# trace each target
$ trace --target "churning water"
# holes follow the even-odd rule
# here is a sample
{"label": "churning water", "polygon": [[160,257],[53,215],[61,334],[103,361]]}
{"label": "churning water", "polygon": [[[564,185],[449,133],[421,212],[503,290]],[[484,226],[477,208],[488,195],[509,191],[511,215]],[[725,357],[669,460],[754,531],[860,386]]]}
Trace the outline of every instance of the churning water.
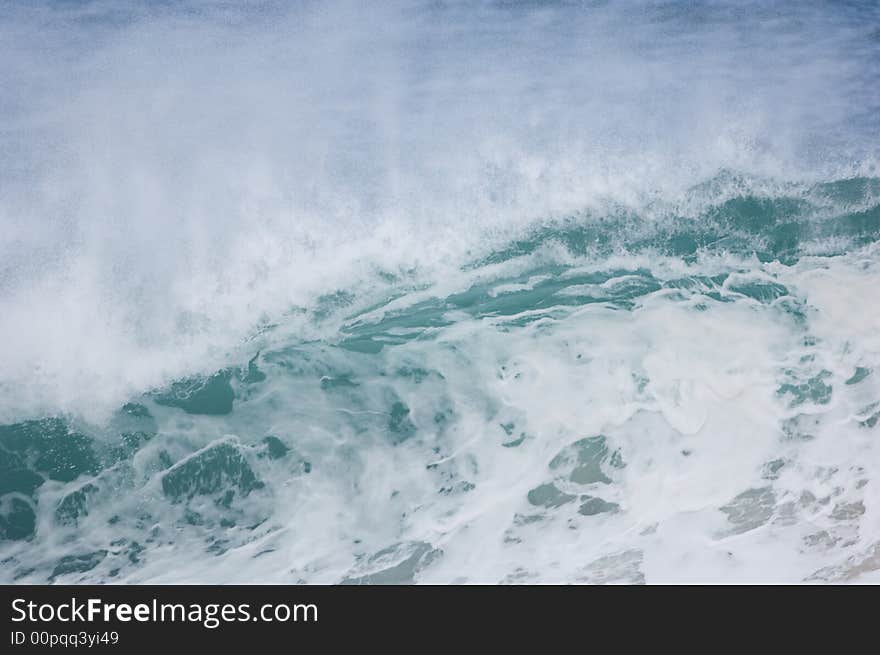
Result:
{"label": "churning water", "polygon": [[11,2],[0,5],[0,576],[3,582],[607,582],[880,581],[880,9],[875,2],[296,2]]}

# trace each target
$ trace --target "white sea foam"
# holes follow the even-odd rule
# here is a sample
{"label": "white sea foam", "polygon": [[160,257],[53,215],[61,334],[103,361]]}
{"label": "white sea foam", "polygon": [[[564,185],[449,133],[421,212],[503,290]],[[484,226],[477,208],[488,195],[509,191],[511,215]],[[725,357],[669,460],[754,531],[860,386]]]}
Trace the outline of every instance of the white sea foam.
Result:
{"label": "white sea foam", "polygon": [[[208,1],[156,7],[139,3],[7,4],[0,14],[0,228],[0,424],[58,414],[102,445],[119,440],[122,402],[142,402],[155,419],[156,435],[119,462],[15,496],[37,516],[33,538],[0,543],[0,580],[163,582],[488,582],[877,581],[880,328],[880,252],[876,240],[878,83],[877,8],[795,3],[769,8],[762,3],[557,3],[255,3],[239,8]],[[268,377],[252,384],[232,375],[235,410],[218,416],[187,412],[145,392],[251,360]],[[224,505],[217,489],[190,494],[180,471],[217,452],[259,480]],[[87,490],[87,512],[65,524],[56,510],[75,490]],[[673,227],[704,247],[672,253],[666,241]],[[265,452],[264,437],[275,434],[292,452],[275,459]],[[62,558],[97,553],[92,566],[64,570]],[[792,252],[784,248],[787,220],[798,228]]]}

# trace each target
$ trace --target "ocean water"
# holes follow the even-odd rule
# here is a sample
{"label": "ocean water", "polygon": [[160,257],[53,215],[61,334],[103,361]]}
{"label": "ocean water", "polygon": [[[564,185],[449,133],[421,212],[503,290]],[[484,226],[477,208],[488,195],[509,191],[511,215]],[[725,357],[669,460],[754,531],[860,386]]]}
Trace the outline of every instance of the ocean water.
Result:
{"label": "ocean water", "polygon": [[0,4],[0,581],[22,583],[477,583],[880,582],[880,7],[874,2],[250,2],[68,2]]}

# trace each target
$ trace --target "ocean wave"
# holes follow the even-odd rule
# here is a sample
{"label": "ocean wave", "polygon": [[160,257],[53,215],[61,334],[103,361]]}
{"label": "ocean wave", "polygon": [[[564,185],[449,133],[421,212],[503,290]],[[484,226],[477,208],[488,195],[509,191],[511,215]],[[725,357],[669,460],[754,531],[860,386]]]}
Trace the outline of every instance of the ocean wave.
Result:
{"label": "ocean wave", "polygon": [[356,3],[119,5],[85,2],[30,8],[13,2],[0,18],[3,87],[0,173],[0,580],[8,582],[159,582],[416,583],[863,581],[877,580],[877,424],[880,419],[880,310],[874,300],[880,273],[880,179],[877,167],[877,7],[872,3],[645,3],[399,3],[365,9]]}

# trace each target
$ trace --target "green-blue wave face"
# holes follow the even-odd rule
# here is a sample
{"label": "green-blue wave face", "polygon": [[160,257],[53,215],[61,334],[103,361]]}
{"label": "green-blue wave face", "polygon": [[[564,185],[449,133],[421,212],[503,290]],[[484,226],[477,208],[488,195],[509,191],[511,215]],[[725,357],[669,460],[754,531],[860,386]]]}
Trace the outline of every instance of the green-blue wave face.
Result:
{"label": "green-blue wave face", "polygon": [[[755,553],[770,547],[788,558],[766,574],[769,579],[850,580],[869,568],[860,555],[870,532],[872,458],[880,401],[876,377],[880,317],[874,304],[880,231],[880,181],[856,178],[802,188],[789,196],[732,196],[692,217],[670,215],[652,222],[628,212],[570,218],[540,227],[461,267],[453,282],[419,283],[403,275],[378,277],[367,296],[341,288],[259,330],[242,350],[249,356],[216,372],[196,373],[133,397],[104,424],[90,424],[69,416],[36,417],[0,427],[4,577],[16,581],[174,581],[189,580],[384,583],[423,581],[645,581],[649,562],[724,551],[725,559],[662,572],[658,579],[738,579],[761,574]],[[319,337],[302,338],[304,323]]]}

